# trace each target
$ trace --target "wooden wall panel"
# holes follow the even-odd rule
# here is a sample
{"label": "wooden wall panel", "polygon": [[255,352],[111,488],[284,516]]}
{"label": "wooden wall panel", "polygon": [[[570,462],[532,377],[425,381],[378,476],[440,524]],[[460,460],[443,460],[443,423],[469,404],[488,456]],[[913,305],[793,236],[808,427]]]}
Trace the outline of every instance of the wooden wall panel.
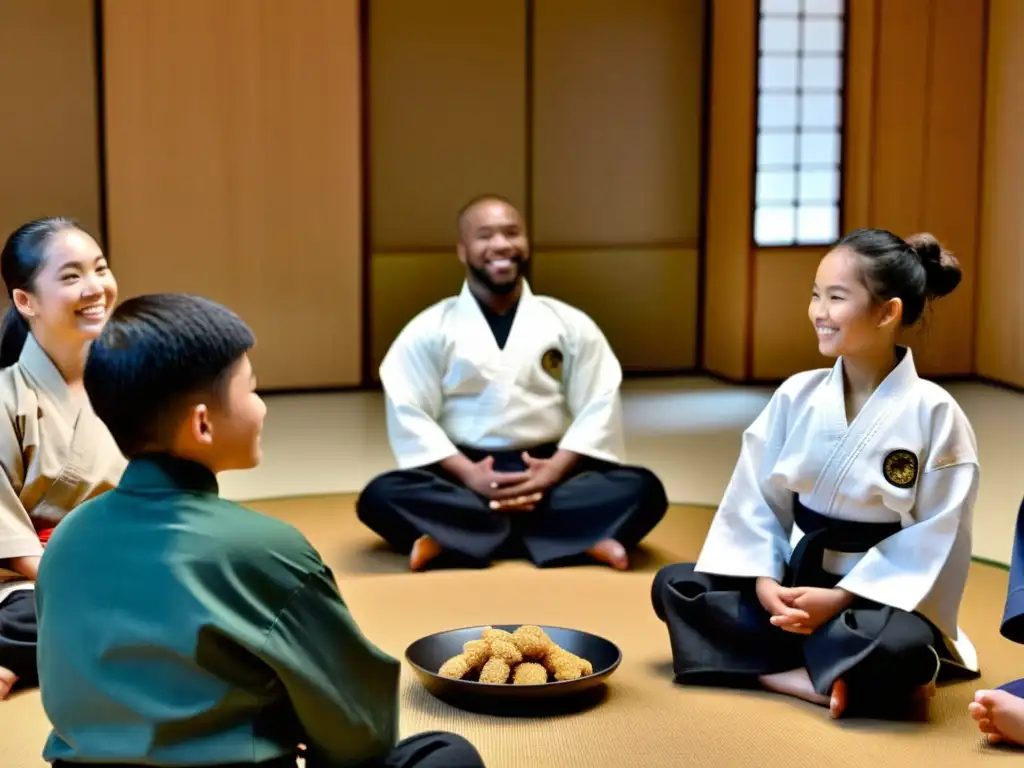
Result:
{"label": "wooden wall panel", "polygon": [[533,281],[535,289],[572,303],[593,316],[608,336],[627,370],[668,372],[696,367],[697,310],[699,293],[696,247],[700,235],[702,108],[705,4],[703,0],[641,0],[627,4],[610,0],[545,0],[535,5],[532,195]]}
{"label": "wooden wall panel", "polygon": [[573,305],[589,314],[601,328],[627,371],[675,371],[693,369],[696,365],[698,258],[697,249],[668,249],[664,250],[619,250],[537,252],[534,258],[532,285],[537,293],[547,294]]}
{"label": "wooden wall panel", "polygon": [[830,366],[835,362],[818,353],[817,341],[808,316],[812,288],[821,253],[807,248],[789,249],[762,249],[755,252],[755,276],[753,338],[754,349],[752,379],[774,381],[784,379],[798,371]]}
{"label": "wooden wall panel", "polygon": [[31,219],[54,215],[65,215],[77,218],[88,231],[100,240],[101,231],[94,17],[92,0],[4,0],[0,5],[0,89],[6,106],[5,117],[0,124],[0,165],[3,169],[3,182],[0,186],[0,239],[5,239],[14,228]]}
{"label": "wooden wall panel", "polygon": [[422,0],[378,0],[370,4],[369,47],[371,177],[370,182],[371,241],[374,252],[450,248],[454,242],[456,210],[473,195],[490,192],[504,195],[521,207],[525,202],[526,154],[526,23],[524,0],[447,0],[433,3]]}
{"label": "wooden wall panel", "polygon": [[270,388],[351,385],[361,380],[361,310],[359,51],[357,0],[105,0],[104,9],[110,240],[123,295],[178,290],[200,293],[230,305],[252,325],[259,339],[254,358],[262,386]]}
{"label": "wooden wall panel", "polygon": [[701,104],[703,77],[704,0],[545,0],[536,3],[534,28],[533,181],[533,233],[537,248],[577,246],[695,245],[700,229]]}
{"label": "wooden wall panel", "polygon": [[710,119],[707,140],[708,150],[705,266],[704,343],[703,366],[713,373],[736,379],[745,378],[751,341],[747,333],[752,300],[751,257],[752,209],[752,169],[754,161],[755,115],[756,2],[713,2]]}
{"label": "wooden wall panel", "polygon": [[[527,114],[533,114],[533,281],[535,290],[557,294],[613,327],[620,340],[625,328],[649,336],[649,327],[637,326],[636,316],[670,320],[686,338],[663,343],[630,342],[630,365],[643,370],[676,370],[693,367],[698,293],[694,247],[700,230],[700,114],[703,23],[703,0],[643,0],[628,7],[610,1],[552,0],[535,4],[534,41],[527,43],[525,2],[509,0],[489,4],[485,15],[469,0],[429,6],[412,0],[374,2],[370,16],[372,285],[372,364],[374,369],[401,326],[431,301],[454,292],[455,212],[468,197],[487,190],[503,194],[525,210],[527,194]],[[534,100],[529,105],[526,79],[528,51],[533,54]],[[678,245],[675,250],[651,250],[664,242]],[[414,265],[417,251],[425,261]],[[561,246],[555,254],[545,246]]]}
{"label": "wooden wall panel", "polygon": [[980,2],[963,3],[959,0],[932,0],[928,53],[929,74],[923,140],[925,151],[920,216],[915,229],[931,231],[957,256],[964,270],[963,282],[952,294],[933,304],[923,323],[906,337],[913,347],[918,368],[928,375],[964,375],[973,373],[975,309],[975,285],[978,275],[979,209],[985,49],[984,4]]}
{"label": "wooden wall panel", "polygon": [[857,0],[848,4],[846,18],[847,27],[845,99],[843,145],[843,225],[847,231],[872,225],[872,176],[875,134],[874,127],[875,86],[879,65],[877,50],[878,42],[879,0]]}
{"label": "wooden wall panel", "polygon": [[457,210],[472,196],[488,192],[504,195],[522,209],[526,199],[526,12],[523,0],[492,0],[483,13],[477,0],[448,0],[440,5],[410,0],[372,1],[369,20],[370,200],[372,261],[370,296],[371,374],[375,379],[380,360],[403,325],[431,302],[459,291],[462,273],[455,254]]}
{"label": "wooden wall panel", "polygon": [[1017,0],[991,0],[988,27],[988,51],[983,198],[980,286],[976,332],[978,374],[1024,388],[1024,307],[1020,299],[1024,286],[1024,216],[1021,211],[1024,198],[1024,144],[1021,139],[1021,128],[1024,123],[1024,48],[1020,44],[1024,31],[1024,5]]}
{"label": "wooden wall panel", "polygon": [[375,254],[372,261],[370,306],[373,333],[371,351],[371,379],[379,382],[378,369],[385,354],[400,331],[415,315],[441,299],[458,294],[465,278],[465,270],[453,250],[441,253],[397,253]]}
{"label": "wooden wall panel", "polygon": [[[984,68],[984,4],[952,0],[858,0],[849,4],[848,22],[846,131],[844,153],[845,231],[864,226],[884,227],[902,236],[929,230],[957,255],[964,269],[964,283],[950,296],[935,303],[922,324],[902,338],[913,346],[920,371],[927,375],[964,375],[972,372],[979,227],[978,216]],[[803,260],[788,251],[780,251],[777,264],[772,249],[757,252],[754,375],[759,378],[784,378],[810,360],[811,353],[789,340],[801,337],[808,281],[804,276]],[[783,294],[797,299],[800,311],[780,309]],[[814,265],[827,249],[807,249],[806,262]],[[784,285],[787,273],[800,282],[787,289]]]}
{"label": "wooden wall panel", "polygon": [[[919,229],[923,213],[925,184],[926,144],[924,140],[929,109],[930,79],[929,67],[931,0],[901,0],[894,2],[879,3],[879,17],[876,27],[877,40],[875,52],[880,66],[875,78],[875,97],[872,111],[874,138],[871,186],[871,226],[885,228],[905,236]],[[859,62],[850,60],[849,67],[856,68]]]}

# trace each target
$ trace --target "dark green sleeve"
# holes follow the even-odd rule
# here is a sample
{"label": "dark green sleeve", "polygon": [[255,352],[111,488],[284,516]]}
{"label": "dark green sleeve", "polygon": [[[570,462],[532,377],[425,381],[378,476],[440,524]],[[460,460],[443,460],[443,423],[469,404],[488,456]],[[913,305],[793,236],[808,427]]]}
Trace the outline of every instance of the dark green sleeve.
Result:
{"label": "dark green sleeve", "polygon": [[397,741],[400,663],[373,646],[362,634],[348,611],[329,569],[323,566],[310,574],[304,585],[292,597],[269,633],[262,657],[275,671],[283,684],[305,735],[308,768],[331,768],[387,754]]}

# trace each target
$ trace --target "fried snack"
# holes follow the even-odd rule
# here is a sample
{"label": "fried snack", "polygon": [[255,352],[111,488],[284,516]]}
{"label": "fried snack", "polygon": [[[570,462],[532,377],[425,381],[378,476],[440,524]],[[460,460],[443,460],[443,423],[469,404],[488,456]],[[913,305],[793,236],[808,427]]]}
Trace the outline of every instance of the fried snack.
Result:
{"label": "fried snack", "polygon": [[488,641],[492,660],[494,658],[500,658],[510,665],[521,663],[524,657],[516,645],[503,639],[492,639]]}
{"label": "fried snack", "polygon": [[498,639],[513,643],[513,634],[506,631],[487,626],[482,632],[482,639],[489,641]]}
{"label": "fried snack", "polygon": [[499,684],[503,684],[508,681],[511,670],[509,663],[502,658],[498,657],[491,657],[485,664],[480,674],[480,682],[484,683]]}
{"label": "fried snack", "polygon": [[438,672],[439,675],[453,679],[463,679],[472,672],[482,668],[492,654],[488,643],[483,640],[472,640],[464,644],[463,653],[449,659],[442,665]]}
{"label": "fried snack", "polygon": [[447,660],[440,668],[438,672],[440,676],[452,679],[461,679],[468,675],[470,668],[468,663],[464,655],[460,654]]}
{"label": "fried snack", "polygon": [[540,664],[532,662],[525,662],[516,666],[513,677],[513,683],[517,685],[539,685],[548,683],[548,673],[544,666]]}
{"label": "fried snack", "polygon": [[591,662],[584,658],[578,656],[574,656],[578,661],[581,667],[581,676],[588,676],[593,674],[593,666]]}
{"label": "fried snack", "polygon": [[557,680],[569,680],[592,674],[594,669],[591,663],[561,648],[549,638],[543,630],[536,626],[525,625],[518,628],[513,634],[513,638],[525,657],[539,659]]}
{"label": "fried snack", "polygon": [[548,683],[550,679],[557,681],[567,681],[593,674],[593,665],[588,661],[560,647],[539,626],[523,625],[511,633],[491,627],[484,627],[481,639],[466,641],[462,653],[445,661],[437,674],[452,679],[477,679],[475,673],[479,672],[479,682],[495,684],[540,685]]}
{"label": "fried snack", "polygon": [[552,649],[557,647],[550,639],[544,631],[537,626],[525,625],[518,628],[512,635],[512,640],[525,658],[543,660]]}
{"label": "fried snack", "polygon": [[592,673],[592,665],[579,657],[556,646],[553,650],[547,654],[543,662],[545,667],[557,681],[573,680]]}
{"label": "fried snack", "polygon": [[463,656],[466,660],[471,670],[480,669],[492,655],[488,644],[484,639],[467,641],[463,647]]}

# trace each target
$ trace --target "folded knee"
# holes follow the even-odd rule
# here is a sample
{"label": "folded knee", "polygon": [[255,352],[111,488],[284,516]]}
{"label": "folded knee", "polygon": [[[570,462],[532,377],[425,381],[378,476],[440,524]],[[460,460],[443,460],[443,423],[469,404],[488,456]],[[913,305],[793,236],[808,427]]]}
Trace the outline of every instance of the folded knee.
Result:
{"label": "folded knee", "polygon": [[643,467],[630,467],[628,471],[631,484],[633,488],[633,495],[645,505],[654,508],[667,508],[668,502],[666,490],[660,478],[652,471]]}
{"label": "folded knee", "polygon": [[652,603],[656,613],[664,620],[664,608],[666,595],[671,585],[676,585],[690,581],[694,576],[694,565],[690,563],[678,563],[664,566],[657,572],[653,581],[651,592]]}
{"label": "folded knee", "polygon": [[457,766],[461,768],[473,768],[485,765],[478,751],[468,739],[455,733],[440,731],[431,731],[419,734],[407,740],[410,746],[414,743],[422,757],[431,756],[425,761],[432,765]]}
{"label": "folded knee", "polygon": [[391,471],[380,474],[370,481],[360,493],[356,503],[357,516],[362,520],[366,515],[382,508],[391,506],[402,485],[402,478],[400,472]]}

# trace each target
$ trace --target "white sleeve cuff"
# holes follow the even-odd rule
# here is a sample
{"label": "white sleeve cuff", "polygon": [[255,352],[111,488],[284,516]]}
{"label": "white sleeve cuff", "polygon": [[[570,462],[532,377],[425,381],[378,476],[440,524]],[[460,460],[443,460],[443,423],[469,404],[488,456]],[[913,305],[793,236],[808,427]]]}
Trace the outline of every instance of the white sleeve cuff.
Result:
{"label": "white sleeve cuff", "polygon": [[23,557],[42,556],[43,552],[43,547],[37,536],[18,536],[20,537],[0,540],[0,560],[6,560]]}

